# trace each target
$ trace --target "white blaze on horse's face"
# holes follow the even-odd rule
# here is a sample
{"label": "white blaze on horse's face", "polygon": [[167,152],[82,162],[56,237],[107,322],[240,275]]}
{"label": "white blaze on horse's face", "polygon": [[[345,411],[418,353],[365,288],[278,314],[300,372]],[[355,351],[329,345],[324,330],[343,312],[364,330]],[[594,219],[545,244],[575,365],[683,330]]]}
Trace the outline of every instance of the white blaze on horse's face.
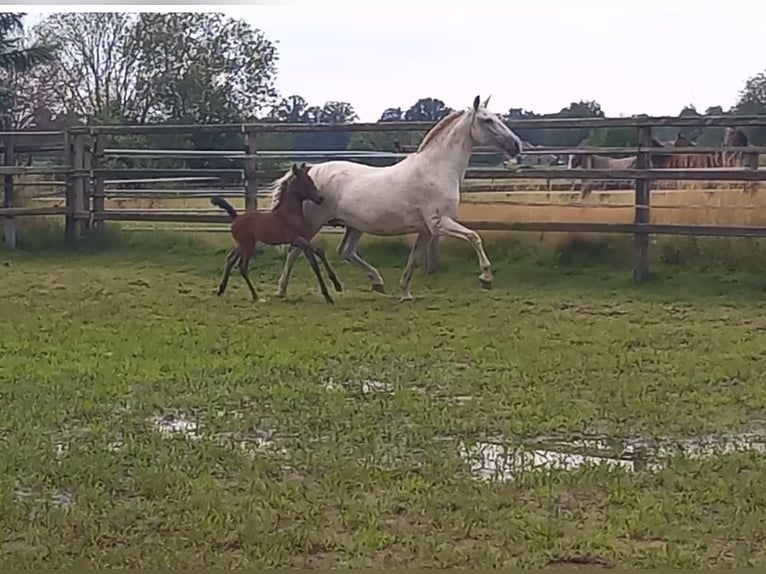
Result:
{"label": "white blaze on horse's face", "polygon": [[489,111],[486,107],[489,97],[481,106],[477,95],[473,105],[473,121],[471,127],[471,137],[475,145],[495,147],[503,151],[512,158],[518,156],[522,150],[522,143],[520,139],[497,115]]}

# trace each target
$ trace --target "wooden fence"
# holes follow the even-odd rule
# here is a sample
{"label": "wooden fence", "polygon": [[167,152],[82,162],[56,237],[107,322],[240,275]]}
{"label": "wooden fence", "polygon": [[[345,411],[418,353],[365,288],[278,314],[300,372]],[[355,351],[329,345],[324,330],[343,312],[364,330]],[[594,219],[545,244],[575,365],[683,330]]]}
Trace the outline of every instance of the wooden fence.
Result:
{"label": "wooden fence", "polygon": [[[17,218],[36,216],[64,216],[66,240],[74,241],[108,221],[176,222],[198,224],[227,223],[227,216],[214,210],[106,209],[106,198],[171,197],[208,197],[214,194],[244,197],[246,209],[256,209],[260,183],[264,183],[283,172],[259,168],[259,159],[319,160],[337,157],[362,161],[373,158],[394,162],[405,154],[363,151],[309,152],[302,150],[259,150],[259,137],[268,134],[292,134],[304,132],[422,132],[434,126],[429,122],[383,122],[346,124],[263,124],[100,126],[79,126],[60,132],[0,131],[4,164],[0,168],[4,183],[4,199],[0,214],[4,221],[5,244],[15,247]],[[766,172],[755,165],[733,168],[689,169],[651,169],[650,155],[717,153],[722,147],[652,148],[652,127],[692,128],[722,126],[745,127],[766,126],[766,116],[704,116],[694,117],[533,119],[507,122],[512,129],[567,129],[629,127],[638,130],[638,147],[563,148],[537,147],[523,151],[529,154],[569,154],[637,155],[636,169],[570,169],[552,168],[514,170],[504,167],[468,168],[466,180],[503,181],[538,179],[625,180],[634,181],[633,223],[462,221],[464,225],[478,230],[557,232],[625,233],[634,235],[634,280],[640,283],[647,278],[649,236],[653,234],[740,237],[766,237],[766,227],[650,224],[651,189],[653,181],[668,180],[760,182],[766,180]],[[106,146],[112,136],[158,136],[238,133],[245,145],[239,150],[133,149]],[[109,161],[134,159],[215,159],[242,162],[239,168],[138,168],[109,166]],[[51,195],[64,197],[64,206],[18,206],[17,189],[24,186],[54,189]],[[18,165],[25,155],[47,156],[49,165]],[[766,146],[728,147],[727,152],[766,152]],[[159,189],[161,183],[181,184],[183,188]],[[474,151],[476,157],[497,152],[481,148]],[[150,183],[154,188],[141,188]]]}

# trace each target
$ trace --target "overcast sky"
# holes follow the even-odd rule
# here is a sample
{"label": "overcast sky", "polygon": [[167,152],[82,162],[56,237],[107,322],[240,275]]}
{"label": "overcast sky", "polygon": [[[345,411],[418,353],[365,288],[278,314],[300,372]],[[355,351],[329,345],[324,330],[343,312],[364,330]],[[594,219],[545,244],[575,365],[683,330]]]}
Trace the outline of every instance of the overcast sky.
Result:
{"label": "overcast sky", "polygon": [[[219,5],[215,9],[246,19],[277,43],[279,54],[277,86],[282,95],[300,94],[315,106],[330,100],[349,101],[363,121],[376,121],[385,107],[408,107],[420,97],[439,97],[452,107],[468,106],[476,94],[492,94],[490,108],[501,113],[514,106],[541,112],[554,112],[578,99],[596,99],[609,117],[643,112],[654,115],[675,115],[687,104],[693,104],[701,111],[712,105],[732,106],[747,78],[766,68],[766,52],[762,49],[766,3],[750,0],[591,0],[470,1],[450,6],[444,2],[348,0],[272,2],[253,6]],[[75,9],[75,6],[25,6],[25,12]],[[118,7],[136,10],[176,9],[180,7],[130,6],[123,4]],[[88,5],[86,10],[116,9],[118,5]],[[185,4],[185,8],[202,9],[202,5]]]}

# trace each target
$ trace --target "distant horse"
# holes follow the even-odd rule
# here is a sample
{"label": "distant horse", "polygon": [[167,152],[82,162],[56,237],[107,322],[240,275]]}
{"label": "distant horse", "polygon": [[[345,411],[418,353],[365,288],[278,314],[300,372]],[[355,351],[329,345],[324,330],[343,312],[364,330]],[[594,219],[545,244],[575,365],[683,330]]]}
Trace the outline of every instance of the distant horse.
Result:
{"label": "distant horse", "polygon": [[306,226],[302,211],[303,202],[307,200],[321,206],[324,199],[318,192],[314,183],[308,175],[308,169],[305,163],[299,167],[293,164],[291,171],[277,183],[281,192],[279,201],[270,212],[250,211],[239,214],[226,200],[219,196],[211,197],[211,203],[227,212],[232,221],[231,233],[237,245],[228,254],[223,276],[218,289],[218,296],[222,295],[226,289],[231,271],[234,265],[238,263],[241,274],[247,284],[253,300],[257,301],[257,293],[249,277],[249,263],[257,242],[276,246],[288,244],[304,252],[318,281],[322,295],[328,303],[333,303],[321,274],[315,255],[320,258],[336,290],[340,292],[342,288],[322,249],[311,244],[307,237]]}
{"label": "distant horse", "polygon": [[726,127],[724,131],[723,149],[724,163],[726,166],[739,167],[748,167],[757,170],[759,163],[758,159],[760,155],[756,152],[744,152],[742,151],[730,152],[725,149],[731,147],[748,147],[750,144],[747,135],[741,130],[737,128]]}
{"label": "distant horse", "polygon": [[[726,147],[745,147],[749,145],[747,137],[741,130],[734,128],[725,128],[723,146],[720,151],[706,152],[696,152],[670,155],[652,154],[651,159],[652,167],[659,169],[698,169],[736,167],[748,167],[757,170],[758,164],[758,153],[737,151],[733,152],[726,151]],[[687,137],[678,132],[674,141],[667,146],[657,143],[657,147],[693,148],[697,145]],[[744,185],[745,189],[752,189],[757,186],[757,182],[749,182]]]}
{"label": "distant horse", "polygon": [[[513,158],[521,153],[522,141],[497,115],[487,110],[488,98],[482,103],[477,95],[471,107],[451,112],[427,132],[416,151],[391,166],[376,167],[345,160],[334,160],[311,165],[309,173],[325,200],[321,205],[304,203],[304,213],[308,223],[307,238],[311,238],[328,222],[347,227],[337,250],[345,259],[366,271],[373,291],[384,293],[384,282],[378,270],[360,257],[357,252],[357,244],[364,233],[379,236],[393,236],[413,233],[417,236],[400,279],[400,301],[412,300],[411,285],[414,270],[434,238],[445,235],[459,238],[471,244],[477,256],[481,272],[479,278],[482,287],[489,288],[493,279],[491,264],[485,252],[479,234],[457,222],[460,199],[460,187],[474,146],[493,146]],[[278,286],[277,296],[285,297],[292,267],[302,251],[293,246],[288,253]],[[272,197],[277,200],[282,191],[276,190]]]}
{"label": "distant horse", "polygon": [[[617,158],[594,154],[570,154],[568,157],[568,169],[635,169],[636,165],[636,156],[632,156],[621,158]],[[593,180],[581,180],[581,197],[587,197],[593,188]]]}

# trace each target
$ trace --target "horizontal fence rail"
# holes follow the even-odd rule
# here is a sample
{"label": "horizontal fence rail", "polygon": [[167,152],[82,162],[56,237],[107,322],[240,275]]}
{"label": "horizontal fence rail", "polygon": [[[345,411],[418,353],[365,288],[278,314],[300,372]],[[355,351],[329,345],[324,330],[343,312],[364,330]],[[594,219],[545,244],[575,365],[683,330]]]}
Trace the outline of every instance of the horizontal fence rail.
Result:
{"label": "horizontal fence rail", "polygon": [[[4,184],[4,200],[1,209],[6,244],[15,245],[15,219],[30,216],[64,216],[66,238],[71,242],[110,221],[195,225],[193,229],[226,230],[229,222],[227,216],[209,207],[172,209],[108,207],[108,202],[173,199],[197,201],[216,195],[244,199],[246,210],[258,209],[258,199],[266,203],[259,208],[268,209],[270,195],[269,182],[286,172],[292,162],[305,161],[311,163],[340,158],[375,165],[394,164],[418,148],[413,145],[386,144],[390,149],[267,149],[261,137],[270,134],[424,132],[435,126],[434,122],[391,122],[332,124],[301,124],[258,122],[210,125],[82,125],[59,131],[46,130],[0,131],[0,152],[4,159],[0,171]],[[637,132],[638,146],[524,146],[521,158],[538,158],[549,163],[505,163],[502,152],[482,145],[474,149],[463,187],[463,193],[514,193],[495,190],[495,184],[534,187],[533,181],[546,181],[550,192],[555,181],[570,182],[559,192],[572,194],[578,184],[584,194],[586,182],[599,181],[606,187],[621,181],[633,182],[633,201],[629,204],[598,204],[599,209],[634,210],[633,223],[539,222],[467,220],[461,223],[480,231],[513,231],[593,233],[625,233],[634,235],[634,279],[641,283],[648,274],[648,235],[690,235],[728,237],[766,237],[766,227],[652,224],[650,210],[690,208],[686,205],[651,205],[652,188],[659,182],[739,182],[748,187],[766,180],[766,171],[758,168],[757,156],[766,152],[766,146],[751,145],[735,147],[711,146],[653,146],[652,128],[766,127],[766,116],[696,116],[688,117],[579,118],[541,118],[505,121],[511,129],[561,130],[566,129],[634,128]],[[119,147],[121,135],[155,136],[190,136],[206,134],[238,134],[240,149],[170,149],[166,142],[177,140],[164,137],[165,146]],[[683,158],[706,156],[719,157],[723,155],[756,158],[735,166],[658,168],[652,158],[679,156]],[[590,169],[565,167],[569,157],[595,155],[637,158],[635,169]],[[535,208],[553,205],[589,209],[593,204],[512,200],[504,205]],[[46,205],[17,206],[17,189],[43,190],[34,197]],[[719,209],[755,209],[759,206],[723,206]]]}

